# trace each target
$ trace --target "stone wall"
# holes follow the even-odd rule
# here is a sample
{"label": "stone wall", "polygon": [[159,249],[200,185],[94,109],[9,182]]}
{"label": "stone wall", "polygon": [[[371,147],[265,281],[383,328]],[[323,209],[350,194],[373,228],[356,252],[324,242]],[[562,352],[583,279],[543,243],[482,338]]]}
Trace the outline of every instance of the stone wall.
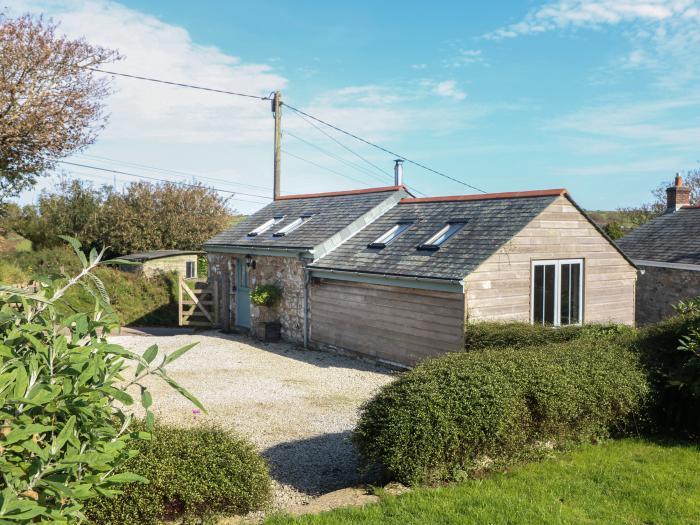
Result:
{"label": "stone wall", "polygon": [[[256,335],[256,325],[258,321],[267,321],[280,320],[282,336],[285,340],[303,343],[304,295],[304,263],[295,257],[254,256],[255,267],[248,270],[248,287],[252,290],[259,284],[277,284],[282,290],[282,299],[279,305],[273,309],[251,305],[252,335]],[[209,253],[209,282],[219,287],[219,317],[222,321],[222,326],[226,328],[226,319],[232,329],[236,326],[235,260],[242,255]]]}
{"label": "stone wall", "polygon": [[636,303],[637,325],[644,325],[653,323],[675,314],[672,306],[681,300],[700,296],[700,271],[686,270],[647,266],[639,266],[645,273],[638,276],[636,290]]}

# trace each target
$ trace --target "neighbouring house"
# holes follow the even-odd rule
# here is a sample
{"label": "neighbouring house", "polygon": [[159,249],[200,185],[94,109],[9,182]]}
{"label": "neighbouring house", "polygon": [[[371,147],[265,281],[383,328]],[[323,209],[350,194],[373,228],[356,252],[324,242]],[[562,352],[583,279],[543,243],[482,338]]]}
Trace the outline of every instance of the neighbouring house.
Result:
{"label": "neighbouring house", "polygon": [[197,258],[203,253],[199,251],[173,250],[158,250],[156,251],[133,253],[118,258],[140,264],[136,265],[120,265],[120,269],[131,272],[139,272],[146,276],[152,276],[158,273],[172,272],[176,272],[185,278],[193,278],[197,277]]}
{"label": "neighbouring house", "polygon": [[653,323],[674,314],[673,306],[681,300],[700,296],[700,207],[690,205],[690,188],[683,185],[682,177],[677,175],[673,186],[667,188],[667,209],[664,214],[634,230],[617,241],[622,250],[631,258],[640,269],[636,291],[636,322],[641,325]]}
{"label": "neighbouring house", "polygon": [[283,338],[312,347],[355,353],[407,367],[429,356],[462,349],[465,323],[482,320],[517,320],[558,326],[588,322],[634,323],[636,267],[562,189],[449,197],[414,198],[403,185],[343,192],[283,196],[205,244],[209,260],[209,282],[219,287],[219,318],[224,329],[250,329],[255,335],[259,307],[251,308],[250,291],[259,283],[278,283],[284,294],[277,311]]}

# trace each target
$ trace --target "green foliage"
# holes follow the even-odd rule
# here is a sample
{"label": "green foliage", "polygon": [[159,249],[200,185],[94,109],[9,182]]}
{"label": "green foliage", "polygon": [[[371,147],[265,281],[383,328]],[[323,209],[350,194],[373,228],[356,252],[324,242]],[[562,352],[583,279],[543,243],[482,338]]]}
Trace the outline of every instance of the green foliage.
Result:
{"label": "green foliage", "polygon": [[[122,408],[134,403],[129,387],[140,389],[142,403],[147,412],[149,427],[155,417],[149,410],[151,399],[143,379],[156,375],[202,409],[198,401],[166,374],[164,366],[194,346],[186,346],[166,356],[157,365],[158,347],[152,346],[141,356],[107,341],[106,336],[118,326],[104,284],[94,271],[103,263],[104,252],[83,253],[79,242],[71,238],[65,238],[75,251],[81,269],[76,275],[55,280],[42,279],[38,293],[33,293],[0,285],[0,471],[2,481],[0,487],[0,523],[74,523],[79,521],[84,501],[96,496],[115,496],[124,482],[145,481],[142,477],[127,471],[114,472],[135,454],[129,447],[132,441],[147,436],[129,430],[131,418]],[[63,312],[66,293],[78,285],[93,298],[91,309],[69,315]],[[137,366],[130,380],[126,378],[129,363]]]}
{"label": "green foliage", "polygon": [[138,442],[139,454],[122,467],[149,479],[149,485],[134,483],[123,487],[124,493],[118,499],[100,498],[89,503],[85,511],[89,521],[97,525],[154,525],[166,520],[190,523],[215,522],[216,516],[229,516],[261,509],[270,501],[271,487],[266,465],[250,443],[235,437],[223,430],[210,427],[185,429],[155,426],[152,440]]}
{"label": "green foliage", "polygon": [[259,284],[251,291],[251,302],[256,305],[261,306],[266,306],[270,307],[275,306],[279,303],[282,297],[282,291],[280,287],[274,284]]}
{"label": "green foliage", "polygon": [[634,347],[644,361],[646,367],[649,371],[655,394],[651,418],[655,425],[655,430],[659,432],[687,435],[700,435],[700,361],[700,299],[694,299],[677,305],[678,315],[642,329],[634,342]]}
{"label": "green foliage", "polygon": [[78,238],[85,247],[108,246],[111,254],[119,254],[160,249],[177,249],[190,250],[199,249],[203,242],[225,229],[231,219],[225,200],[215,191],[203,186],[181,186],[174,183],[160,183],[134,182],[121,193],[106,185],[98,189],[85,182],[75,181],[61,181],[53,192],[42,191],[36,206],[26,206],[12,214],[4,222],[7,227],[31,240],[36,249],[60,246],[60,235],[69,235]]}
{"label": "green foliage", "polygon": [[466,324],[465,333],[465,350],[470,351],[490,348],[511,347],[509,348],[538,346],[553,343],[563,343],[580,339],[598,339],[603,338],[613,340],[624,341],[632,339],[635,333],[634,329],[624,325],[611,324],[605,325],[596,324],[584,325],[574,325],[558,327],[552,327],[520,322],[478,322]]}
{"label": "green foliage", "polygon": [[6,260],[0,259],[0,282],[15,284],[26,284],[30,279],[27,273],[22,270],[18,265]]}
{"label": "green foliage", "polygon": [[602,228],[605,232],[611,239],[616,240],[622,238],[625,234],[625,233],[620,224],[616,222],[609,222]]}
{"label": "green foliage", "polygon": [[453,480],[476,473],[483,469],[541,455],[551,446],[560,447],[572,443],[597,439],[624,428],[632,416],[639,413],[649,391],[647,379],[634,353],[611,341],[581,338],[573,341],[528,348],[502,348],[454,354],[426,361],[383,388],[376,397],[364,405],[353,437],[366,463],[380,465],[389,476],[409,484],[440,480]]}
{"label": "green foliage", "polygon": [[624,439],[580,447],[571,452],[541,463],[522,465],[486,478],[438,488],[420,488],[400,496],[384,496],[380,503],[359,508],[344,508],[318,514],[295,517],[275,516],[266,521],[266,525],[404,525],[408,524],[473,525],[539,525],[546,524],[569,525],[628,525],[651,524],[683,525],[700,522],[700,451],[696,445],[676,443],[657,443],[639,440]]}
{"label": "green foliage", "polygon": [[206,255],[197,257],[197,277],[208,277],[208,270],[209,266],[208,263],[208,259]]}
{"label": "green foliage", "polygon": [[[171,325],[177,324],[177,276],[173,273],[164,274],[160,273],[150,277],[137,273],[131,273],[108,267],[96,269],[95,273],[102,280],[111,299],[111,303],[121,325],[137,324],[142,326]],[[10,284],[20,283],[42,278],[59,278],[66,273],[75,273],[80,271],[80,264],[69,248],[62,246],[35,251],[7,254],[0,258],[0,280]],[[75,287],[67,292],[58,308],[65,312],[79,312],[91,310],[93,298],[83,288]],[[6,266],[12,269],[19,269],[26,278],[6,278],[3,271]]]}

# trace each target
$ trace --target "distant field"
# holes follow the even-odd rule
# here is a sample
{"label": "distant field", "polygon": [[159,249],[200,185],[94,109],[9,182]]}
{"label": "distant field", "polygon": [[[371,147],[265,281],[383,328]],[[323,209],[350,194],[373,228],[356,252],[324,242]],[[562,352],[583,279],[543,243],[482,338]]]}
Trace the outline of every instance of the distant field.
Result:
{"label": "distant field", "polygon": [[268,525],[297,524],[349,525],[376,524],[402,525],[515,524],[523,525],[556,524],[681,524],[700,523],[700,450],[697,445],[656,443],[648,441],[627,439],[596,446],[589,445],[547,461],[520,466],[509,472],[437,489],[417,489],[404,495],[382,497],[379,503],[361,508],[343,509],[296,518],[277,516],[266,521]]}
{"label": "distant field", "polygon": [[611,222],[615,222],[620,223],[624,227],[631,227],[632,223],[628,223],[627,215],[623,212],[617,211],[595,210],[587,210],[587,212],[592,219],[601,227]]}

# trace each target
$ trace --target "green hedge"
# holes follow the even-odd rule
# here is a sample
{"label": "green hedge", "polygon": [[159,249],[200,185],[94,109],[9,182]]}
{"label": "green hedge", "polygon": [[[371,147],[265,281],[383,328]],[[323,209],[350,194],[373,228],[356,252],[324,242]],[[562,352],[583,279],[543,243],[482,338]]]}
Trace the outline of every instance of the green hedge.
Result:
{"label": "green hedge", "polygon": [[633,328],[624,325],[610,324],[571,325],[557,328],[520,322],[477,322],[467,324],[465,330],[465,350],[469,351],[490,348],[508,348],[537,346],[555,343],[563,343],[580,339],[611,339],[623,342],[628,342],[634,338],[635,332]]}
{"label": "green hedge", "polygon": [[576,341],[532,348],[505,348],[453,354],[427,361],[383,388],[376,397],[364,405],[353,438],[367,465],[379,465],[390,478],[412,484],[442,480],[452,480],[476,473],[482,469],[540,455],[550,447],[605,437],[612,431],[623,429],[640,410],[649,392],[647,377],[634,353],[611,341],[580,338]]}
{"label": "green hedge", "polygon": [[638,354],[649,374],[654,394],[650,408],[649,420],[653,425],[650,430],[656,433],[669,434],[676,436],[697,438],[700,434],[700,397],[694,395],[683,383],[689,380],[700,381],[700,369],[697,358],[693,358],[692,354],[686,351],[679,350],[680,339],[690,333],[692,327],[698,323],[697,319],[687,316],[675,316],[645,328],[640,329],[632,347]]}
{"label": "green hedge", "polygon": [[156,427],[151,441],[136,442],[140,454],[126,463],[125,468],[149,479],[149,484],[132,483],[126,486],[124,494],[113,498],[101,498],[90,502],[86,507],[87,522],[97,525],[154,525],[166,520],[179,521],[186,523],[214,523],[217,516],[233,516],[264,508],[270,500],[271,492],[270,480],[265,462],[251,444],[217,428],[199,428],[189,429],[165,427]]}

